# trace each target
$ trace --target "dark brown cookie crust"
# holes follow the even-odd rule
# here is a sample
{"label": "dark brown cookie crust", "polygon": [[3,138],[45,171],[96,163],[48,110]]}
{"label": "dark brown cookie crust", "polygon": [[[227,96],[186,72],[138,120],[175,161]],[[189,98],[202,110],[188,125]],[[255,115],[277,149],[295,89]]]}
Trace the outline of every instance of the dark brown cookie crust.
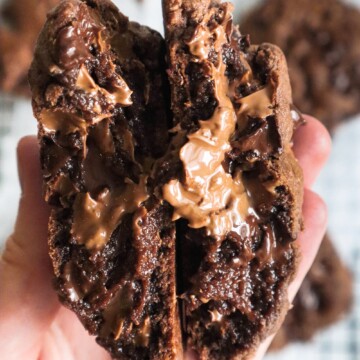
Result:
{"label": "dark brown cookie crust", "polygon": [[360,112],[360,69],[359,65],[360,51],[360,11],[354,7],[340,0],[267,0],[257,7],[242,20],[240,28],[243,33],[249,33],[253,42],[269,41],[277,45],[284,51],[287,58],[295,105],[299,107],[301,111],[317,117],[331,130],[344,119]]}
{"label": "dark brown cookie crust", "polygon": [[[223,166],[234,179],[238,174],[251,197],[252,206],[257,215],[256,220],[250,216],[244,220],[251,232],[230,231],[225,237],[209,236],[210,229],[197,229],[192,217],[177,222],[178,252],[182,259],[178,282],[184,330],[187,346],[197,352],[201,359],[244,359],[250,357],[261,341],[277,328],[288,309],[287,287],[293,276],[297,265],[297,249],[294,242],[301,226],[302,174],[290,148],[294,125],[290,114],[291,94],[285,59],[279,48],[269,44],[251,47],[247,37],[242,37],[232,25],[230,4],[207,0],[171,0],[164,3],[166,41],[168,49],[168,73],[171,85],[172,103],[175,125],[190,138],[200,142],[203,133],[213,126],[220,126],[218,113],[229,107],[237,109],[238,122],[230,138],[231,150],[226,153]],[[186,143],[180,152],[181,162],[178,157],[170,160],[170,169],[176,169],[181,175],[177,175],[170,171],[161,177],[167,182],[175,176],[181,179],[180,183],[184,186],[192,170],[186,159]],[[253,99],[255,95],[259,109],[242,116],[241,108]],[[268,107],[261,108],[264,94],[270,91]],[[218,91],[219,87],[223,89],[222,96]]]}
{"label": "dark brown cookie crust", "polygon": [[319,331],[334,323],[339,320],[350,310],[352,302],[352,277],[350,272],[342,262],[327,234],[326,235],[319,250],[318,254],[295,299],[292,308],[286,316],[285,321],[280,330],[277,334],[271,346],[271,350],[278,350],[286,346],[289,342],[298,341],[308,341]]}
{"label": "dark brown cookie crust", "polygon": [[117,359],[173,359],[180,354],[180,338],[175,289],[175,227],[171,220],[171,210],[151,195],[151,183],[145,174],[146,165],[162,155],[166,148],[170,122],[168,102],[165,98],[168,91],[164,68],[164,44],[160,34],[130,21],[108,0],[69,0],[63,2],[50,14],[38,42],[29,76],[33,94],[33,109],[39,123],[39,139],[41,147],[41,161],[44,174],[46,200],[53,206],[49,227],[50,235],[49,244],[56,277],[55,285],[62,302],[76,313],[90,333],[97,335],[97,341]]}
{"label": "dark brown cookie crust", "polygon": [[28,83],[27,75],[33,55],[34,46],[39,33],[46,19],[46,15],[49,10],[59,2],[59,0],[6,0],[0,11],[0,25],[0,91],[13,93],[20,95],[30,96],[30,89]]}

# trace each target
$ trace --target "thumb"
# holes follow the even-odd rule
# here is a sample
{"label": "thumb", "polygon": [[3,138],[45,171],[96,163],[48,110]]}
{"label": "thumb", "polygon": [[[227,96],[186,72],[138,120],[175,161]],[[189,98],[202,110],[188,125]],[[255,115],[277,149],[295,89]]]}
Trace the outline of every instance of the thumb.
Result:
{"label": "thumb", "polygon": [[19,175],[22,193],[19,205],[19,210],[13,234],[8,239],[0,261],[0,358],[13,359],[25,358],[29,359],[37,358],[39,352],[44,331],[49,327],[59,307],[59,303],[51,285],[52,271],[47,245],[47,225],[49,214],[49,209],[42,198],[42,183],[39,159],[39,148],[35,137],[25,137],[19,142],[17,151]]}

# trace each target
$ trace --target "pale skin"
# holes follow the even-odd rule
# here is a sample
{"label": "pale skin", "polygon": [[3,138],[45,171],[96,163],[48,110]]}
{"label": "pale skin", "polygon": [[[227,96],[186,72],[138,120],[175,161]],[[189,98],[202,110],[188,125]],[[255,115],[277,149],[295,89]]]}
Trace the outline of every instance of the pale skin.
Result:
{"label": "pale skin", "polygon": [[[94,337],[89,336],[73,313],[61,306],[51,285],[52,275],[52,268],[48,254],[47,241],[47,224],[49,209],[42,199],[42,183],[39,159],[39,151],[36,138],[32,136],[23,138],[19,143],[17,153],[20,184],[22,189],[18,215],[13,234],[8,239],[0,261],[0,359],[15,360],[25,359],[30,360],[111,360],[110,356],[96,343]],[[305,196],[303,210],[305,229],[297,240],[301,249],[302,255],[299,271],[289,290],[289,298],[293,299],[315,257],[324,234],[327,220],[326,206],[319,196],[309,190],[316,179],[330,152],[331,140],[325,128],[315,119],[306,116],[307,124],[298,129],[294,138],[294,151],[304,171],[305,185]],[[272,339],[268,339],[260,348],[255,358],[261,360]],[[189,353],[187,359],[194,357]]]}

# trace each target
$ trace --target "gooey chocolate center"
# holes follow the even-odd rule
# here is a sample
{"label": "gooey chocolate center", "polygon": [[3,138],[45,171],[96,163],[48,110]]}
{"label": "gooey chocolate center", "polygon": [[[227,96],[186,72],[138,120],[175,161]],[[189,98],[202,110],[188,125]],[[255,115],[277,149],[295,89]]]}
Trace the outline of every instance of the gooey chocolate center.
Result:
{"label": "gooey chocolate center", "polygon": [[[232,137],[237,129],[246,127],[248,117],[266,117],[273,114],[271,107],[272,90],[270,85],[240,99],[236,110],[231,99],[234,86],[230,85],[226,72],[226,66],[222,59],[222,46],[228,41],[226,31],[232,20],[230,12],[224,15],[223,21],[210,32],[201,25],[195,28],[194,33],[188,44],[194,62],[206,62],[210,63],[209,76],[213,79],[215,96],[218,104],[210,119],[200,120],[198,130],[187,135],[180,129],[176,140],[177,144],[170,144],[170,148],[178,148],[177,154],[182,162],[184,176],[180,179],[173,179],[163,186],[162,197],[174,207],[173,221],[184,217],[192,228],[206,228],[207,235],[222,238],[230,231],[242,233],[251,231],[246,220],[249,215],[257,217],[252,202],[251,195],[244,184],[241,171],[231,174],[224,169],[224,162],[226,155],[231,149]],[[119,224],[124,214],[133,213],[149,196],[146,185],[148,176],[143,169],[137,184],[128,179],[114,189],[109,186],[105,187],[95,196],[89,192],[78,194],[75,201],[72,234],[79,244],[83,244],[90,249],[100,249],[104,247]],[[84,64],[79,67],[77,80],[75,85],[78,90],[82,90],[89,96],[94,98],[93,110],[96,115],[89,122],[77,115],[44,110],[40,117],[44,130],[49,133],[59,132],[64,135],[78,132],[82,139],[85,159],[87,156],[86,145],[90,128],[112,116],[112,113],[102,111],[101,104],[95,100],[101,97],[114,106],[128,107],[132,104],[131,98],[132,92],[122,77],[114,71],[116,77],[107,89],[97,85]],[[110,45],[103,39],[104,31],[100,23],[92,24],[92,40],[101,51],[110,51]],[[123,134],[133,158],[134,140],[130,132],[125,129]],[[250,65],[247,71],[238,83],[251,81],[252,75]],[[216,51],[217,65],[207,61],[212,49]],[[108,141],[109,135],[98,139],[99,143]],[[91,25],[85,28],[89,37]],[[67,31],[67,37],[75,32]],[[64,184],[58,187],[65,188]]]}
{"label": "gooey chocolate center", "polygon": [[[207,235],[222,238],[230,231],[249,233],[250,229],[246,219],[249,215],[257,216],[252,204],[251,197],[243,183],[240,171],[232,175],[226,171],[223,165],[226,155],[231,149],[231,144],[232,137],[237,127],[242,128],[247,124],[247,117],[258,117],[265,118],[273,113],[271,106],[271,90],[269,86],[241,99],[239,103],[239,110],[235,110],[229,95],[233,90],[226,75],[226,66],[222,59],[222,45],[227,42],[225,30],[232,20],[231,16],[228,12],[224,17],[223,23],[214,28],[212,32],[206,31],[201,24],[196,28],[193,36],[188,43],[190,51],[194,57],[193,62],[202,62],[208,59],[210,51],[213,47],[217,54],[218,63],[214,66],[210,61],[209,77],[213,79],[216,99],[218,103],[211,118],[207,120],[200,120],[198,130],[188,135],[186,143],[179,149],[179,156],[183,165],[184,176],[182,180],[174,179],[163,187],[163,196],[174,208],[173,220],[184,218],[188,221],[188,225],[193,228],[206,228]],[[250,69],[244,76],[244,81],[250,78],[252,74]]]}

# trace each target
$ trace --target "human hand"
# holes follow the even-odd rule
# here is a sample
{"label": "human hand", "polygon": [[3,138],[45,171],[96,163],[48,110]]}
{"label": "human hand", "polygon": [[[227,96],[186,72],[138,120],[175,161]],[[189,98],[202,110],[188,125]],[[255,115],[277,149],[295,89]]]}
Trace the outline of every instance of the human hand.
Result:
{"label": "human hand", "polygon": [[[18,147],[18,162],[20,182],[22,189],[18,216],[13,234],[9,238],[0,260],[0,358],[8,360],[26,359],[31,360],[79,360],[84,359],[95,360],[111,359],[107,352],[95,343],[94,337],[89,336],[73,313],[61,306],[51,285],[53,271],[48,254],[47,239],[47,225],[49,209],[42,198],[42,184],[37,141],[35,137],[26,137],[21,140]],[[296,131],[294,151],[304,171],[306,189],[303,209],[305,228],[298,241],[302,252],[302,259],[298,273],[289,291],[290,300],[294,297],[314,259],[325,231],[327,214],[325,206],[321,199],[309,189],[327,159],[330,149],[330,138],[323,126],[315,119],[306,116],[307,124]],[[258,352],[257,359],[261,359],[271,341],[269,338]]]}

